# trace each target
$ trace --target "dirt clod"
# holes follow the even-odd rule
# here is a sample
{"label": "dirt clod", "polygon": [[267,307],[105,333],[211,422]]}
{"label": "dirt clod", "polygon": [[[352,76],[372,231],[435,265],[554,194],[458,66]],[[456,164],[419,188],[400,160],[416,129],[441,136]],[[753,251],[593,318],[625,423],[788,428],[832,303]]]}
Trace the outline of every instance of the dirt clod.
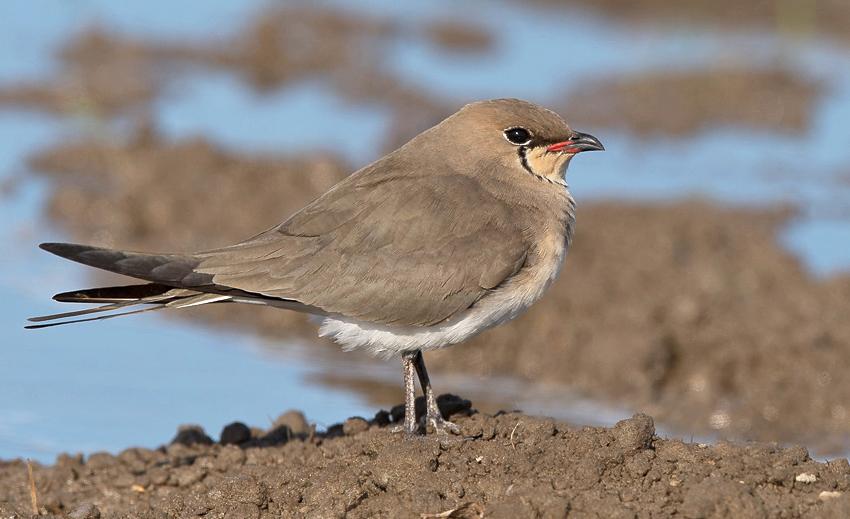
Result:
{"label": "dirt clod", "polygon": [[364,431],[368,430],[369,426],[368,422],[364,419],[360,417],[353,417],[346,420],[343,425],[343,433],[347,436],[353,436]]}
{"label": "dirt clod", "polygon": [[614,439],[619,448],[635,450],[649,447],[655,433],[654,423],[651,417],[637,412],[631,419],[618,421],[613,429]]}
{"label": "dirt clod", "polygon": [[188,446],[199,444],[208,445],[213,443],[213,440],[208,436],[207,436],[202,427],[194,425],[181,426],[181,427],[171,443],[172,445],[177,444]]}
{"label": "dirt clod", "polygon": [[240,422],[234,422],[224,427],[220,436],[220,443],[224,445],[233,444],[240,444],[248,441],[251,437],[251,431],[249,427]]}

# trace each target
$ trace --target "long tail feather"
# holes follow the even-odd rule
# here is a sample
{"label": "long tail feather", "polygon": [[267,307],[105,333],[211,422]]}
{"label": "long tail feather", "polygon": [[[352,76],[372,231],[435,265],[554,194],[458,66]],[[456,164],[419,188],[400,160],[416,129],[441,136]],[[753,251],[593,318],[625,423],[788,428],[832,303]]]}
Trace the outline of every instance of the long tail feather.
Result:
{"label": "long tail feather", "polygon": [[171,286],[155,283],[146,283],[137,285],[104,287],[66,292],[54,295],[53,299],[58,302],[91,303],[116,303],[146,300],[167,294],[177,297],[179,291],[183,296],[196,293],[195,291],[180,290]]}
{"label": "long tail feather", "polygon": [[95,313],[113,311],[140,304],[154,304],[159,306],[126,312],[122,312],[93,317],[41,324],[24,326],[28,329],[37,329],[61,325],[100,320],[164,309],[182,308],[218,302],[230,301],[231,297],[223,295],[203,293],[194,293],[180,289],[175,289],[160,295],[144,298],[138,300],[109,304],[94,308],[45,316],[31,318],[27,319],[32,322],[41,322],[65,319]]}
{"label": "long tail feather", "polygon": [[[31,322],[40,322],[64,319],[97,313],[118,310],[127,307],[145,303],[142,301],[126,301],[128,302],[110,304],[88,309],[34,317],[26,319]],[[34,328],[31,326],[26,326],[27,329]]]}
{"label": "long tail feather", "polygon": [[154,284],[147,284],[143,285],[121,286],[106,287],[61,293],[54,296],[54,300],[62,302],[89,303],[110,303],[103,306],[43,316],[28,318],[29,322],[40,322],[66,318],[119,309],[129,306],[140,304],[164,304],[179,298],[196,295],[197,292],[181,289],[176,289],[164,285]]}
{"label": "long tail feather", "polygon": [[[157,306],[148,308],[132,311],[87,318],[68,320],[70,321],[54,322],[45,324],[29,325],[25,326],[25,329],[38,329],[52,327],[61,325],[85,322],[102,320],[129,315],[138,314],[153,311],[166,309],[169,307],[163,306]],[[31,321],[34,319],[28,319]]]}

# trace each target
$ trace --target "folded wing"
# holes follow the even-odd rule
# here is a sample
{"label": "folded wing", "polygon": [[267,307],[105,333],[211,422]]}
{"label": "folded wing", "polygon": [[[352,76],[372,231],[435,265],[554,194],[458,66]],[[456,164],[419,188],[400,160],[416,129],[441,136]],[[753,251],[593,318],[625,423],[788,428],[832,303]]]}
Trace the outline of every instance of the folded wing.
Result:
{"label": "folded wing", "polygon": [[[104,307],[33,319],[38,322],[117,310],[136,304],[155,304],[157,308],[173,308],[213,302],[255,300],[309,313],[336,314],[393,326],[428,326],[447,321],[464,312],[524,266],[530,241],[510,206],[490,194],[470,177],[456,174],[404,176],[388,172],[382,176],[359,171],[278,226],[236,245],[194,254],[150,254],[110,250],[74,244],[42,244],[43,249],[79,263],[144,280],[150,284],[72,292],[55,296],[60,301],[110,303]],[[480,219],[469,219],[468,205],[475,205]]]}

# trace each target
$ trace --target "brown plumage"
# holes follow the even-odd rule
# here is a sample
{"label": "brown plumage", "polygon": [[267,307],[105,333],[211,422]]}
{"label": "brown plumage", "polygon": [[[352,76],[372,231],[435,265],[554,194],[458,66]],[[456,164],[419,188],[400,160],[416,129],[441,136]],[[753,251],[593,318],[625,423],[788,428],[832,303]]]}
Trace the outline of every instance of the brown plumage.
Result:
{"label": "brown plumage", "polygon": [[[43,249],[79,263],[149,281],[146,285],[85,290],[56,295],[59,301],[110,303],[104,307],[31,319],[38,322],[115,311],[141,303],[156,304],[152,309],[171,308],[215,302],[258,302],[320,316],[320,335],[331,335],[347,349],[362,347],[380,355],[403,354],[407,404],[404,430],[411,434],[418,428],[412,417],[413,371],[418,372],[428,404],[427,418],[440,432],[453,426],[440,418],[420,352],[461,342],[486,329],[516,317],[539,298],[558,273],[572,235],[575,208],[563,177],[570,160],[579,151],[604,149],[596,138],[572,131],[559,116],[536,105],[510,98],[471,104],[394,152],[353,174],[281,224],[239,244],[194,254],[153,254],[115,251],[73,244],[42,244]],[[107,318],[117,314],[108,313],[67,322]]]}

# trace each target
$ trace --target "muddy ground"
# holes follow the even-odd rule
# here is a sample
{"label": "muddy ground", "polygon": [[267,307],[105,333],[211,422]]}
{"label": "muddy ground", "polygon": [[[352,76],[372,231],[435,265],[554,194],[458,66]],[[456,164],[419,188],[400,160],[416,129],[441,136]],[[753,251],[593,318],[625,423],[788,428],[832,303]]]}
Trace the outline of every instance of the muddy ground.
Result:
{"label": "muddy ground", "polygon": [[[399,416],[395,400],[361,380],[345,381],[389,410],[369,420],[355,419],[317,434],[298,415],[288,414],[269,432],[237,425],[219,435],[224,446],[189,428],[160,450],[134,448],[117,455],[61,456],[53,466],[35,466],[35,487],[42,513],[74,517],[272,517],[564,517],[846,517],[850,511],[850,466],[845,459],[815,463],[802,446],[781,448],[771,442],[805,445],[836,456],[850,447],[850,275],[817,281],[775,243],[778,229],[794,217],[794,208],[736,209],[694,200],[662,205],[610,203],[587,204],[579,201],[577,233],[560,278],[538,304],[514,323],[485,333],[468,344],[427,355],[436,384],[444,372],[502,375],[562,384],[650,415],[685,437],[715,435],[758,443],[697,444],[656,437],[651,419],[641,414],[610,429],[584,428],[518,413],[473,413],[468,404],[450,399],[447,409],[468,441],[411,441],[389,432]],[[129,40],[100,27],[81,34],[61,52],[62,74],[50,83],[0,86],[0,103],[83,120],[89,131],[83,138],[54,145],[31,158],[31,169],[52,180],[49,214],[74,241],[139,250],[188,251],[227,245],[278,223],[353,170],[340,156],[247,156],[222,149],[202,138],[174,143],[160,136],[149,106],[181,75],[206,68],[232,71],[261,92],[307,77],[327,81],[354,103],[373,103],[392,113],[392,127],[382,149],[390,150],[468,101],[438,97],[389,74],[381,62],[381,46],[401,38],[421,38],[449,52],[485,53],[497,37],[478,27],[455,23],[403,28],[383,20],[299,8],[267,12],[233,36],[217,42],[167,43]],[[600,78],[594,88],[566,94],[552,105],[568,118],[594,127],[685,136],[709,125],[729,125],[787,132],[807,132],[812,108],[824,88],[778,67],[764,70],[734,66],[654,76]],[[335,351],[337,346],[320,340],[302,315],[246,305],[225,305],[173,313],[172,318],[190,318],[285,339],[293,334]],[[0,514],[24,517],[32,512],[25,463],[0,461]],[[770,16],[760,11],[755,27],[770,23]],[[674,110],[657,109],[657,105],[675,101]],[[646,14],[662,2],[644,2]]]}
{"label": "muddy ground", "polygon": [[[226,427],[218,444],[197,428],[183,428],[169,445],[153,450],[134,447],[114,456],[101,452],[88,457],[61,455],[54,466],[33,468],[37,503],[41,515],[77,518],[118,517],[162,518],[171,517],[460,518],[577,517],[581,518],[720,517],[751,518],[846,517],[850,510],[850,465],[845,458],[826,463],[812,461],[805,447],[780,448],[769,443],[704,445],[657,437],[650,416],[639,414],[608,429],[575,426],[511,411],[493,416],[470,412],[468,400],[444,399],[446,413],[460,426],[462,440],[412,439],[391,432],[390,412],[382,411],[374,419],[352,418],[322,434],[312,434],[299,414],[284,415],[270,431],[251,430],[239,422]],[[0,462],[0,513],[5,517],[25,517],[34,510],[24,461]]]}
{"label": "muddy ground", "polygon": [[591,3],[574,0],[534,0],[540,3],[558,6],[572,6],[591,10],[610,18],[642,24],[647,28],[672,27],[682,28],[711,26],[718,30],[738,30],[743,29],[773,32],[788,38],[803,40],[816,36],[832,40],[845,45],[850,43],[850,4],[841,0],[789,0],[785,1],[755,0],[743,2],[732,0],[721,0],[715,3],[693,2],[678,2],[670,0],[601,0]]}

